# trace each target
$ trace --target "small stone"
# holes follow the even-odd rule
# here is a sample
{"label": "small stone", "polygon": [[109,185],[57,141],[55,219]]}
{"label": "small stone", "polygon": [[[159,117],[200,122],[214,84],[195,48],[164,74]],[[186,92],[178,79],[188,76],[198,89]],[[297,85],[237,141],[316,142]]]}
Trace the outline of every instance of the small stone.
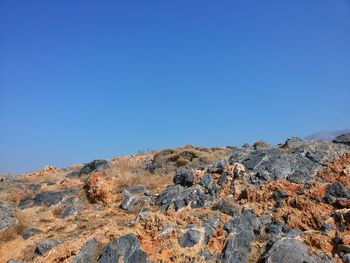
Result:
{"label": "small stone", "polygon": [[80,211],[80,207],[78,206],[69,206],[67,207],[63,210],[61,214],[61,218],[65,218],[71,215],[75,214]]}
{"label": "small stone", "polygon": [[46,239],[42,241],[37,245],[35,252],[38,254],[43,255],[44,255],[49,252],[52,248],[60,243],[60,241],[51,239]]}
{"label": "small stone", "polygon": [[182,247],[192,247],[196,245],[199,241],[201,237],[201,233],[199,231],[193,230],[188,230],[179,240],[179,245]]}
{"label": "small stone", "polygon": [[131,186],[124,190],[128,191],[127,192],[127,193],[132,194],[143,194],[148,190],[144,187],[146,186],[140,185],[134,185],[136,186]]}
{"label": "small stone", "polygon": [[131,210],[137,202],[137,198],[135,196],[131,195],[126,195],[120,207],[125,210]]}
{"label": "small stone", "polygon": [[6,262],[9,263],[26,263],[24,261],[17,259],[10,259]]}
{"label": "small stone", "polygon": [[24,230],[22,234],[22,237],[26,240],[30,238],[30,237],[41,233],[43,231],[38,230],[40,229],[35,228],[31,228],[31,229]]}

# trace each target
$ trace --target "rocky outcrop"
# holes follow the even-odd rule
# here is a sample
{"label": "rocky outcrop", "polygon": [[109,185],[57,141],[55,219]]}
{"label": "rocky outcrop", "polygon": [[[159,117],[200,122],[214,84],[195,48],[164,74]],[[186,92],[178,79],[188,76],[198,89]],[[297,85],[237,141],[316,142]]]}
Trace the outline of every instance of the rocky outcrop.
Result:
{"label": "rocky outcrop", "polygon": [[[81,173],[79,165],[58,172],[52,171],[53,175],[9,177],[0,180],[0,198],[7,201],[0,203],[0,224],[5,230],[0,230],[0,262],[16,259],[26,262],[241,262],[349,262],[350,249],[350,147],[344,143],[309,141],[298,138],[290,138],[285,143],[274,146],[260,141],[252,145],[225,148],[227,155],[214,155],[224,149],[186,147],[142,154],[136,156],[111,159],[107,167],[96,161],[86,166],[86,173]],[[150,161],[160,166],[152,172],[144,168]],[[11,204],[17,204],[17,212]],[[204,157],[216,158],[210,161]]]}

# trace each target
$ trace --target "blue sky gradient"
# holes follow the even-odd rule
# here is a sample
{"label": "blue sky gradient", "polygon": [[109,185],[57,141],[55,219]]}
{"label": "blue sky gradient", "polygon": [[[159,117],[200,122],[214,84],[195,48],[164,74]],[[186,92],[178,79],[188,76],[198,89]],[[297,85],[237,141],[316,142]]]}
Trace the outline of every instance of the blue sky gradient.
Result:
{"label": "blue sky gradient", "polygon": [[52,1],[0,0],[0,172],[28,172],[49,164],[63,167],[73,163],[86,162],[95,158],[110,158],[118,155],[131,154],[143,149],[157,149],[188,144],[212,146],[239,145],[263,139],[275,144],[291,136],[305,136],[319,130],[338,130],[350,127],[350,6],[349,0],[237,1],[72,1],[68,0]]}

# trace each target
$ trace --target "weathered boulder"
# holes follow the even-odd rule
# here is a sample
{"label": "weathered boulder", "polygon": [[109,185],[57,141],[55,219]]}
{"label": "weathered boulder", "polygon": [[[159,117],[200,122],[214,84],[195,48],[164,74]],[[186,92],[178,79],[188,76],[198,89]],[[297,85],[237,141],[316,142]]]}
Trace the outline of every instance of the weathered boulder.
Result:
{"label": "weathered boulder", "polygon": [[81,174],[89,174],[94,171],[96,172],[100,172],[104,170],[105,169],[111,168],[111,163],[105,160],[94,160],[86,164],[81,168],[80,173]]}
{"label": "weathered boulder", "polygon": [[12,228],[17,222],[16,216],[16,212],[14,206],[9,203],[0,201],[0,231],[2,230],[6,230]]}
{"label": "weathered boulder", "polygon": [[199,242],[201,238],[201,234],[199,231],[193,230],[189,230],[180,238],[179,239],[179,245],[182,247],[191,247],[195,246]]}
{"label": "weathered boulder", "polygon": [[105,246],[101,257],[98,262],[101,263],[110,263],[121,262],[128,263],[141,262],[139,263],[147,262],[148,255],[144,251],[140,249],[140,243],[137,237],[133,234],[128,234],[121,237],[111,242]]}
{"label": "weathered boulder", "polygon": [[193,185],[194,180],[194,176],[192,170],[183,168],[179,168],[176,170],[176,174],[173,180],[176,185],[180,185],[185,187],[189,187]]}
{"label": "weathered boulder", "polygon": [[45,255],[55,246],[56,246],[61,243],[61,241],[52,239],[46,239],[42,241],[37,245],[37,246],[35,250],[36,253],[41,255]]}
{"label": "weathered boulder", "polygon": [[309,254],[309,247],[298,239],[285,237],[275,242],[264,258],[265,260],[264,262],[274,263],[278,263],[282,262],[287,263],[301,263],[306,262],[310,263],[333,262],[332,260],[325,255],[321,256]]}
{"label": "weathered boulder", "polygon": [[243,263],[247,262],[250,256],[252,248],[253,235],[250,231],[242,230],[234,235],[234,236],[229,238],[226,243],[226,245],[223,252],[222,258],[222,262],[227,263]]}
{"label": "weathered boulder", "polygon": [[84,246],[83,246],[79,252],[74,258],[72,262],[73,263],[95,263],[96,261],[97,251],[98,243],[96,239],[95,238],[91,238],[93,239],[88,240]]}
{"label": "weathered boulder", "polygon": [[345,144],[350,146],[350,133],[346,133],[341,135],[337,137],[335,137],[337,138],[333,140],[333,143],[340,143]]}
{"label": "weathered boulder", "polygon": [[211,195],[207,194],[204,188],[198,185],[190,187],[184,187],[180,185],[176,185],[169,187],[156,198],[156,204],[161,207],[161,209],[165,210],[173,208],[173,209],[178,210],[190,204],[192,208],[203,207],[207,201],[214,199]]}

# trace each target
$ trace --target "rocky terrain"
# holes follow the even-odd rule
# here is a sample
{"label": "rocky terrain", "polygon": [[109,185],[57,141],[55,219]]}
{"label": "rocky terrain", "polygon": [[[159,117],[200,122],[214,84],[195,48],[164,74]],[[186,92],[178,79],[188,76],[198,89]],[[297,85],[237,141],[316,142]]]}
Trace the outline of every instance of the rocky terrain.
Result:
{"label": "rocky terrain", "polygon": [[333,142],[290,138],[285,143],[274,146],[262,141],[240,147],[213,148],[189,146],[106,160],[95,160],[83,165],[77,164],[64,169],[49,166],[35,173],[20,175],[1,175],[0,180],[0,262],[18,263],[23,262],[92,262],[107,263],[124,262],[128,263],[141,262],[283,262],[289,263],[350,262],[350,133],[336,138]]}

